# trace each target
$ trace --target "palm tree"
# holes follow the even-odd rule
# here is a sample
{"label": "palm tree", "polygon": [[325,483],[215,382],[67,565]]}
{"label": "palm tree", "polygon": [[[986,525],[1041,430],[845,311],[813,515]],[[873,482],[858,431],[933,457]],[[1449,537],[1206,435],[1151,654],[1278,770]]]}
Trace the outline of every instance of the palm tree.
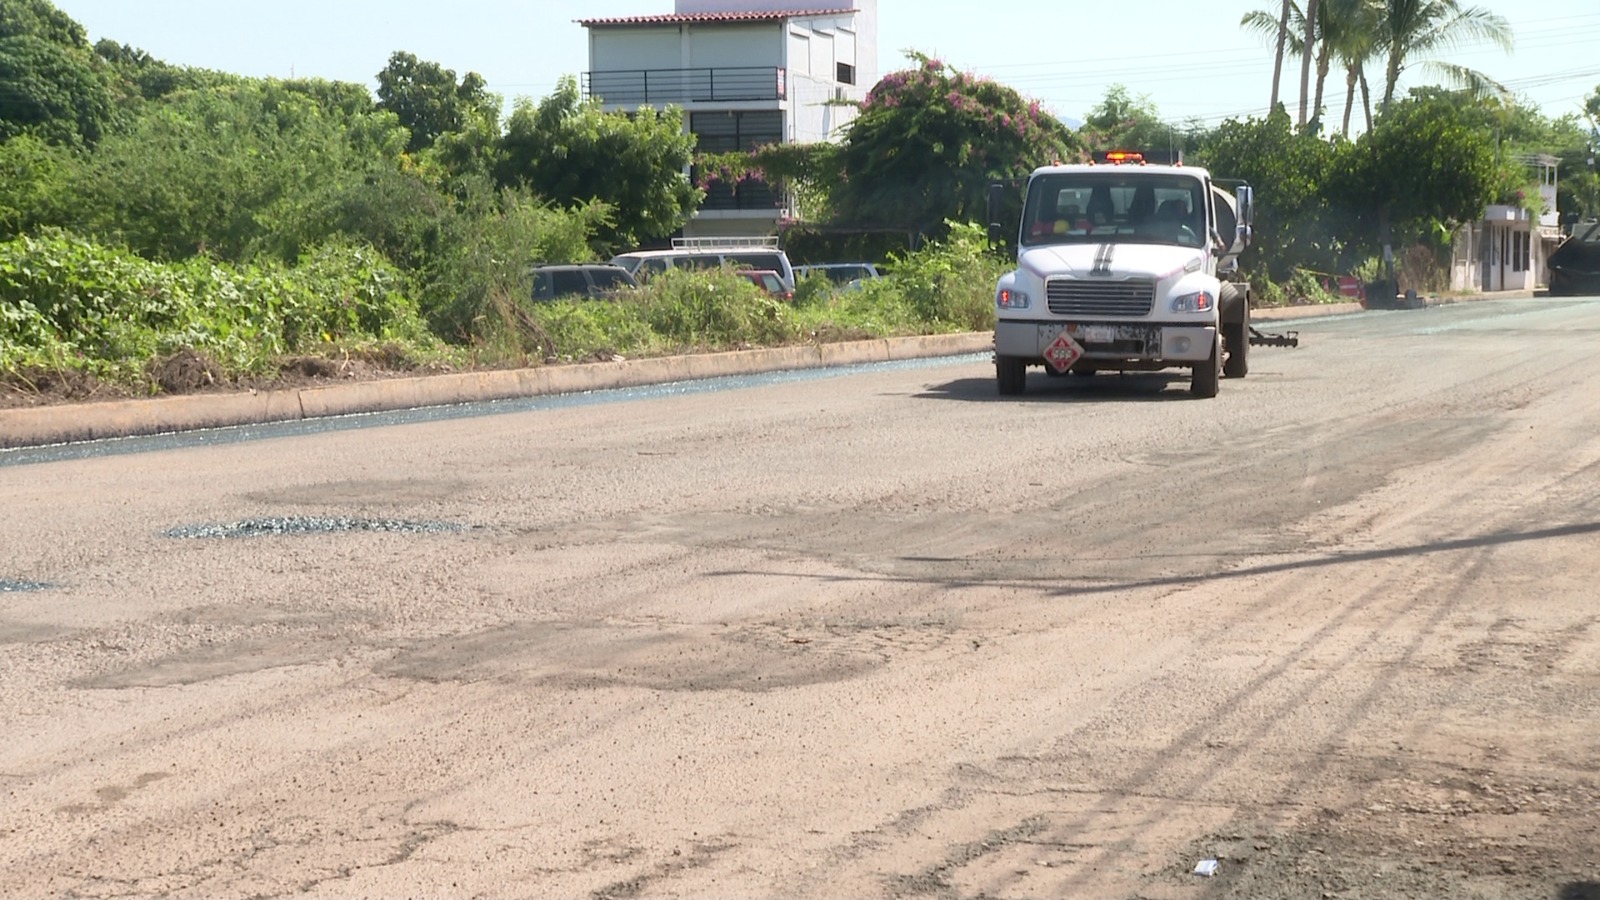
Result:
{"label": "palm tree", "polygon": [[[1320,4],[1319,0],[1307,0],[1307,6],[1304,16],[1304,33],[1300,89],[1298,125],[1303,127],[1307,122],[1308,92],[1313,52],[1318,43],[1318,11]],[[1322,74],[1319,70],[1317,101],[1317,109],[1320,116]]]}
{"label": "palm tree", "polygon": [[1324,38],[1319,50],[1318,110],[1321,106],[1323,80],[1331,64],[1330,57],[1337,58],[1346,76],[1346,94],[1341,136],[1348,138],[1358,88],[1361,94],[1366,130],[1372,129],[1371,91],[1366,76],[1366,65],[1377,55],[1380,43],[1380,16],[1381,0],[1323,0],[1321,17]]}
{"label": "palm tree", "polygon": [[[1289,28],[1292,0],[1283,0],[1281,12],[1275,24],[1277,39],[1269,115],[1274,111],[1279,103],[1281,76],[1286,44],[1289,37]],[[1240,23],[1245,24],[1254,13],[1246,15],[1245,20]]]}
{"label": "palm tree", "polygon": [[[1512,31],[1506,19],[1479,6],[1463,7],[1459,0],[1382,0],[1379,27],[1387,53],[1387,65],[1383,108],[1387,109],[1392,101],[1397,82],[1410,60],[1435,52],[1451,49],[1474,40],[1485,40],[1495,43],[1509,52],[1513,45]],[[1426,59],[1423,63],[1443,74],[1445,78],[1480,94],[1496,91],[1505,94],[1505,89],[1484,74],[1463,66]]]}
{"label": "palm tree", "polygon": [[1284,0],[1281,13],[1275,16],[1264,10],[1258,10],[1247,13],[1241,19],[1241,27],[1258,33],[1265,37],[1276,41],[1275,59],[1269,115],[1278,106],[1283,62],[1286,54],[1300,54],[1302,45],[1298,34],[1303,19],[1300,14],[1298,5],[1291,0]]}
{"label": "palm tree", "polygon": [[[1276,18],[1264,10],[1252,11],[1241,18],[1241,26],[1269,38],[1276,36],[1278,41],[1277,62],[1275,69],[1272,109],[1276,109],[1282,58],[1286,55],[1302,57],[1302,67],[1299,114],[1299,124],[1304,126],[1307,114],[1310,57],[1305,51],[1306,46],[1320,46],[1320,29],[1307,20],[1299,4],[1290,0],[1285,5],[1285,15]],[[1315,7],[1319,0],[1308,0]],[[1317,103],[1320,108],[1320,84]]]}

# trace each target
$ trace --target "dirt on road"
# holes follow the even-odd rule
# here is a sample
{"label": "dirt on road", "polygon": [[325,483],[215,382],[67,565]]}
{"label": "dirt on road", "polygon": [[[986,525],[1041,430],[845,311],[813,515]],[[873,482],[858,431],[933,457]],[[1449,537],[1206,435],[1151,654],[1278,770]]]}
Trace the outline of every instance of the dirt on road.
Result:
{"label": "dirt on road", "polygon": [[1301,325],[1300,349],[1257,352],[1250,373],[1210,401],[1189,400],[1183,378],[1030,379],[1026,396],[1001,401],[985,364],[921,365],[381,428],[336,427],[219,446],[195,439],[158,452],[0,466],[0,686],[0,895],[20,897],[438,897],[1333,898],[1594,900],[1600,890],[1600,387],[1591,349],[1600,303],[1530,300],[1355,316]]}

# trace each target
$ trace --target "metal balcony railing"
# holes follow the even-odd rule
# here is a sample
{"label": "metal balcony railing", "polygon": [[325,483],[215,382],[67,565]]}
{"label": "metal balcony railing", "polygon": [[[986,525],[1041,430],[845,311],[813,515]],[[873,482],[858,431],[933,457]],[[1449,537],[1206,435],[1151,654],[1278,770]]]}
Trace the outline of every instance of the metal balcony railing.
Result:
{"label": "metal balcony railing", "polygon": [[780,67],[744,67],[740,68],[709,68],[594,71],[582,74],[582,86],[585,98],[599,98],[603,103],[629,106],[675,104],[698,102],[739,102],[783,100],[787,95],[786,70]]}

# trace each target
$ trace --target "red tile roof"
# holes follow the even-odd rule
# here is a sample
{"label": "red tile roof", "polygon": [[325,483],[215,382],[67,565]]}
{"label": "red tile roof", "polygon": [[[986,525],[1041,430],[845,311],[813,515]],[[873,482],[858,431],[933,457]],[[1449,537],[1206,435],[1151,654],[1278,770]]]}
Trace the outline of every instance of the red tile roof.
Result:
{"label": "red tile roof", "polygon": [[584,27],[632,25],[639,25],[764,22],[810,17],[851,14],[858,11],[850,8],[818,8],[777,11],[756,11],[649,15],[626,17],[586,19],[575,20]]}

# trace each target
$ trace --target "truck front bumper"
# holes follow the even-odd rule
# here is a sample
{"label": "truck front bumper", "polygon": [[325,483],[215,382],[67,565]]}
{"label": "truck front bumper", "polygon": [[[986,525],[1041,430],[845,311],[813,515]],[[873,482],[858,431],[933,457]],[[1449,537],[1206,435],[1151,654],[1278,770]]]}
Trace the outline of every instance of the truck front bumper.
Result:
{"label": "truck front bumper", "polygon": [[1042,363],[1047,349],[1064,330],[1084,349],[1084,361],[1110,363],[1125,362],[1190,364],[1209,360],[1218,333],[1215,324],[1197,324],[1074,322],[1047,322],[1023,320],[999,320],[996,327],[995,344],[997,356],[1020,358]]}

